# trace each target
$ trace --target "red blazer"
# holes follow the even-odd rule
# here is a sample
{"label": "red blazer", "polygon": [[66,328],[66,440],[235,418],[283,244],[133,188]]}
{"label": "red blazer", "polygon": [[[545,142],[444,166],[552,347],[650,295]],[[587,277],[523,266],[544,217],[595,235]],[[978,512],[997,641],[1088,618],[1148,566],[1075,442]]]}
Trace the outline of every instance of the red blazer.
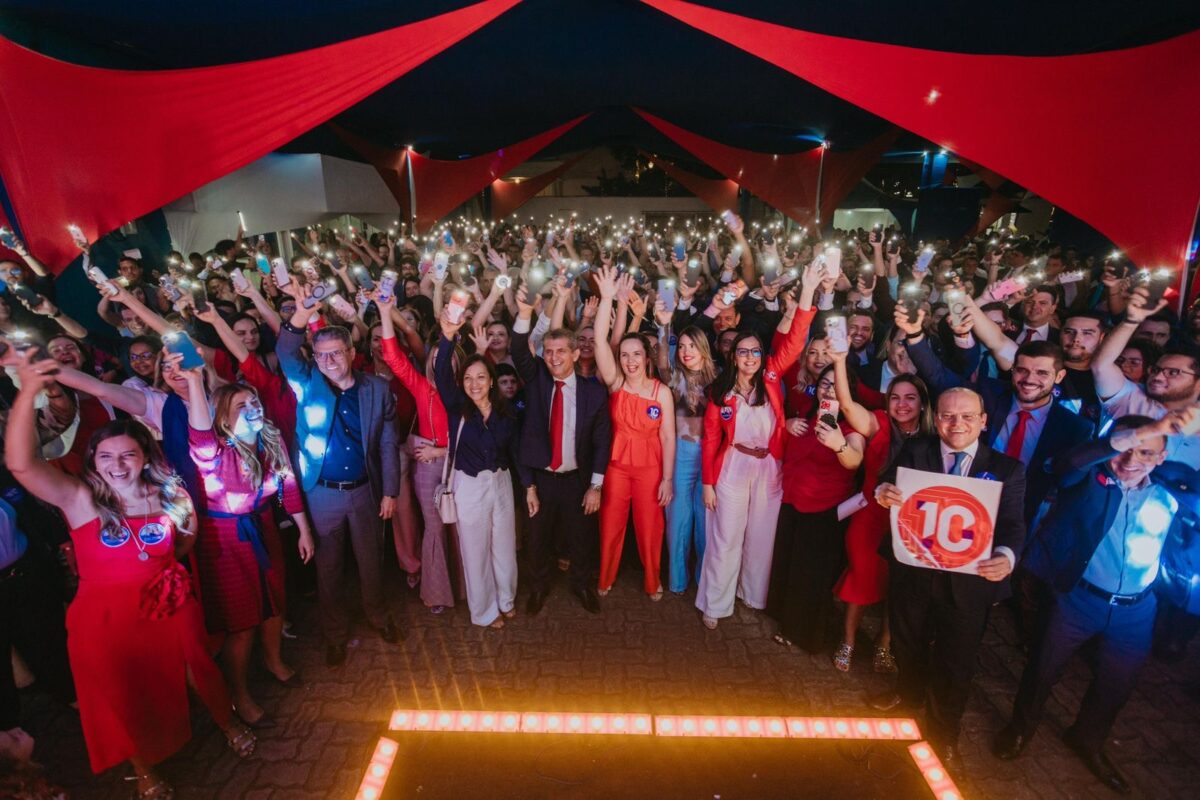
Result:
{"label": "red blazer", "polygon": [[449,437],[447,413],[435,386],[413,366],[408,358],[401,350],[396,339],[394,337],[381,339],[382,357],[394,374],[413,397],[416,406],[417,424],[417,432],[421,437],[431,440],[439,447],[447,446]]}
{"label": "red blazer", "polygon": [[[797,310],[788,333],[782,337],[776,336],[776,345],[767,359],[764,369],[764,381],[768,401],[776,416],[775,428],[771,436],[769,447],[772,457],[782,460],[785,423],[783,374],[800,356],[806,344],[811,323],[816,314],[815,308],[807,311]],[[725,454],[735,441],[738,396],[731,391],[723,398],[711,398],[705,413],[702,447],[702,484],[714,487],[719,477]]]}

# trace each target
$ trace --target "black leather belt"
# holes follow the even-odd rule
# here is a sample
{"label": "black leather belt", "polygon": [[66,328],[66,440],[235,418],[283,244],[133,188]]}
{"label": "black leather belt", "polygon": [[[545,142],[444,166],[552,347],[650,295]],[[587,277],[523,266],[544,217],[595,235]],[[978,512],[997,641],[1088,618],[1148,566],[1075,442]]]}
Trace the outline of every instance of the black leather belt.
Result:
{"label": "black leather belt", "polygon": [[319,479],[317,482],[319,486],[340,491],[348,491],[364,485],[368,482],[368,478],[363,478],[356,481],[350,481],[342,482]]}
{"label": "black leather belt", "polygon": [[1111,593],[1081,578],[1078,585],[1088,592],[1102,599],[1110,605],[1119,606],[1129,606],[1138,602],[1151,592],[1151,586],[1136,594],[1117,594]]}

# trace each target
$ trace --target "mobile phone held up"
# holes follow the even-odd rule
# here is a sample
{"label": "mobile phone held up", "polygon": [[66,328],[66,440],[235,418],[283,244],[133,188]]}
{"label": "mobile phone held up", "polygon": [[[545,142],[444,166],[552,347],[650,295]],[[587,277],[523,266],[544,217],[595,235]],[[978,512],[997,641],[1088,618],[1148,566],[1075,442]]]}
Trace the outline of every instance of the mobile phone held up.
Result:
{"label": "mobile phone held up", "polygon": [[701,265],[698,259],[693,258],[688,261],[685,276],[685,283],[690,287],[694,287],[698,286],[700,275],[700,271]]}
{"label": "mobile phone held up", "polygon": [[1153,309],[1160,303],[1173,280],[1173,274],[1171,270],[1166,268],[1151,269],[1140,269],[1137,274],[1137,285],[1145,287],[1147,291],[1147,307]]}
{"label": "mobile phone held up", "polygon": [[183,354],[183,359],[179,366],[183,369],[192,369],[204,366],[204,362],[192,340],[184,333],[176,331],[165,334],[162,338],[165,348],[171,353]]}
{"label": "mobile phone held up", "polygon": [[936,251],[931,247],[926,247],[920,253],[913,268],[913,272],[923,273],[927,273]]}
{"label": "mobile phone held up", "polygon": [[240,293],[248,290],[250,285],[248,280],[240,268],[233,268],[230,272],[230,279],[235,290]]}
{"label": "mobile phone held up", "polygon": [[334,293],[334,288],[328,283],[322,281],[313,285],[310,295],[302,300],[302,304],[305,309],[312,309]]}
{"label": "mobile phone held up", "polygon": [[379,299],[383,302],[388,302],[392,299],[399,274],[392,270],[383,270],[380,277],[378,295]]}
{"label": "mobile phone held up", "polygon": [[949,311],[948,318],[949,325],[953,328],[959,328],[965,323],[967,311],[965,292],[955,289],[951,289],[946,292],[943,299],[945,300]]}
{"label": "mobile phone held up", "polygon": [[291,282],[291,276],[288,270],[286,261],[282,258],[276,258],[272,260],[272,271],[277,286],[282,287],[289,285]]}
{"label": "mobile phone held up", "polygon": [[452,324],[458,325],[461,322],[466,311],[469,300],[469,296],[465,291],[457,290],[452,293],[449,302],[446,307],[447,320]]}
{"label": "mobile phone held up", "polygon": [[842,249],[834,244],[825,248],[822,262],[825,279],[836,280],[841,276],[841,269]]}
{"label": "mobile phone held up", "polygon": [[682,236],[676,236],[674,242],[673,256],[675,260],[682,261],[686,256],[686,247],[684,239]]}
{"label": "mobile phone held up", "polygon": [[373,291],[376,284],[372,279],[366,266],[361,264],[357,264],[350,268],[351,275],[357,286],[366,291]]}
{"label": "mobile phone held up", "polygon": [[818,421],[831,428],[838,428],[837,421],[840,409],[838,400],[820,399],[818,410]]}
{"label": "mobile phone held up", "polygon": [[830,316],[825,318],[825,337],[832,351],[838,353],[844,353],[849,351],[849,346],[846,317],[840,316]]}
{"label": "mobile phone held up", "polygon": [[678,301],[676,289],[674,280],[668,279],[661,279],[657,281],[657,294],[659,299],[663,301],[665,311],[672,314],[677,309]]}
{"label": "mobile phone held up", "polygon": [[908,322],[915,325],[919,319],[919,313],[922,301],[922,290],[920,284],[910,283],[902,287],[900,295],[900,304],[905,311]]}

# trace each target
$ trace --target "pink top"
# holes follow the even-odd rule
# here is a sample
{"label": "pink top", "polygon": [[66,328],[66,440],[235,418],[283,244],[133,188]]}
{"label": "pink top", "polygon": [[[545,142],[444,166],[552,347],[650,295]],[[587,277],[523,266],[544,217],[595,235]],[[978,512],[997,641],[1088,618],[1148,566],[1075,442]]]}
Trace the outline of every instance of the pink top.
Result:
{"label": "pink top", "polygon": [[[219,440],[212,430],[200,431],[189,426],[189,443],[192,456],[197,464],[207,499],[207,508],[215,512],[239,515],[251,512],[259,505],[279,493],[281,482],[283,507],[289,515],[303,512],[303,504],[299,486],[291,468],[281,475],[272,470],[263,475],[261,497],[257,488],[252,487],[249,477],[243,472],[241,457],[235,448]],[[287,452],[284,444],[285,457]]]}

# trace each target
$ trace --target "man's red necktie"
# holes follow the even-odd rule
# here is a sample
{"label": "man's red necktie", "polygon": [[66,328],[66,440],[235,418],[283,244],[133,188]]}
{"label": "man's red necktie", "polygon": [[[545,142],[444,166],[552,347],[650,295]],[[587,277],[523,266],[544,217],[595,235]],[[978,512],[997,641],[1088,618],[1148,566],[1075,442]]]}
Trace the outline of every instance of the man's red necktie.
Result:
{"label": "man's red necktie", "polygon": [[553,394],[550,418],[550,435],[552,447],[551,458],[549,465],[549,470],[554,471],[561,467],[563,458],[563,427],[564,423],[563,400],[563,388],[566,382],[556,380]]}
{"label": "man's red necktie", "polygon": [[1031,328],[1026,328],[1022,339],[1020,343],[1021,345],[1028,343],[1033,340],[1035,333],[1035,329]]}
{"label": "man's red necktie", "polygon": [[1006,455],[1016,459],[1020,460],[1025,438],[1028,422],[1032,417],[1031,412],[1024,410],[1019,410],[1017,422],[1008,440],[1005,450]]}

